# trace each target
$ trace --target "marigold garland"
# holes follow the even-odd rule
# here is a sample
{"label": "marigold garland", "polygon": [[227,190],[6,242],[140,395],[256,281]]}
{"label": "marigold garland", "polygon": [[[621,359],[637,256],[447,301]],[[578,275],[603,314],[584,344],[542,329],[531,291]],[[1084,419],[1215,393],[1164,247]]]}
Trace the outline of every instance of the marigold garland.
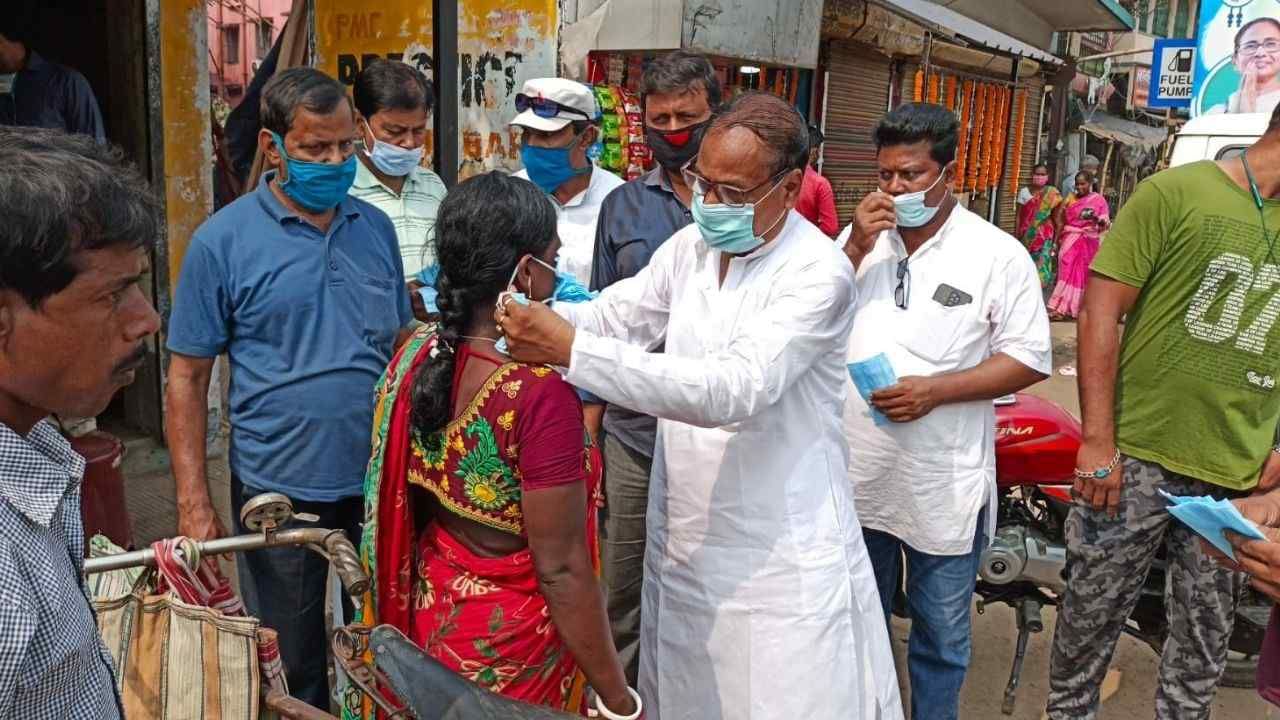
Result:
{"label": "marigold garland", "polygon": [[970,131],[969,127],[972,119],[975,84],[973,80],[966,80],[963,85],[962,95],[959,99],[961,113],[956,164],[957,190],[963,192],[967,178],[968,144]]}
{"label": "marigold garland", "polygon": [[956,93],[958,81],[956,76],[949,76],[946,81],[945,106],[952,111],[956,110]]}
{"label": "marigold garland", "polygon": [[987,95],[988,87],[984,84],[979,84],[976,89],[974,104],[973,127],[970,143],[969,160],[969,167],[966,178],[966,187],[969,192],[975,191],[977,187],[979,167],[981,163],[982,143],[986,117]]}
{"label": "marigold garland", "polygon": [[998,145],[999,130],[1000,126],[999,109],[1002,92],[999,87],[993,85],[988,92],[988,106],[987,111],[988,119],[983,161],[982,167],[980,171],[980,189],[984,192],[989,188],[994,169],[996,149]]}
{"label": "marigold garland", "polygon": [[995,189],[1000,181],[1004,166],[1005,153],[1008,131],[1008,115],[1010,96],[1010,89],[1002,86],[998,92],[995,117],[997,126],[992,151],[993,161],[988,174],[986,186],[989,189]]}
{"label": "marigold garland", "polygon": [[930,74],[928,85],[928,102],[934,104],[938,103],[939,97],[939,75],[935,72]]}
{"label": "marigold garland", "polygon": [[914,79],[914,102],[921,102],[923,97],[923,70],[917,70]]}
{"label": "marigold garland", "polygon": [[1013,159],[1013,163],[1008,192],[1012,195],[1016,194],[1020,186],[1020,177],[1022,166],[1023,147],[1025,142],[1025,127],[1028,92],[1025,88],[1018,92],[1015,112],[1017,116],[1016,135],[1015,141],[1016,149]]}

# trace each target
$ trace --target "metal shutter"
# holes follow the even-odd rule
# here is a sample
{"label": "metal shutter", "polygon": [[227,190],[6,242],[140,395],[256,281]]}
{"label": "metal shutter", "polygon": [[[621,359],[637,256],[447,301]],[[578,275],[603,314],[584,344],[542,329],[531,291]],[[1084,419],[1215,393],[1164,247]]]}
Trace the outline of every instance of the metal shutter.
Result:
{"label": "metal shutter", "polygon": [[877,187],[877,170],[872,132],[887,110],[891,71],[891,60],[858,43],[850,41],[833,41],[828,46],[827,68],[830,73],[827,100],[823,173],[832,184],[841,228],[852,222],[854,210],[863,197]]}

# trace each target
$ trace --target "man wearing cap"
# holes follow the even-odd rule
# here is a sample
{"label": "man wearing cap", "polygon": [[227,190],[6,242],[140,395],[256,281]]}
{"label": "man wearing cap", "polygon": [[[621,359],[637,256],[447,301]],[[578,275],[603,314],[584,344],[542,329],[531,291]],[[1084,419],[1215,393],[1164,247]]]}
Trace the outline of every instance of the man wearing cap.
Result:
{"label": "man wearing cap", "polygon": [[597,120],[599,113],[591,88],[578,82],[560,78],[540,78],[527,81],[516,98],[517,116],[510,124],[522,128],[521,159],[525,167],[517,176],[531,181],[552,199],[558,213],[558,229],[562,245],[559,255],[558,269],[573,276],[584,286],[590,282],[598,215],[605,196],[625,182],[613,174],[597,169],[586,153],[598,138]]}

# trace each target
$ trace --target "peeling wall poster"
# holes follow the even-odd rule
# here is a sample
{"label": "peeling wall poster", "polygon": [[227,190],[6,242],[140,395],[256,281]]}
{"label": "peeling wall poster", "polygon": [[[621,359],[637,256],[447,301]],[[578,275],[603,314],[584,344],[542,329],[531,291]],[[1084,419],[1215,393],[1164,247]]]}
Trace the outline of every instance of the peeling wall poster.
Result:
{"label": "peeling wall poster", "polygon": [[[558,0],[467,0],[459,3],[459,115],[460,179],[493,169],[511,172],[520,169],[519,136],[506,125],[516,114],[513,100],[526,79],[556,75]],[[315,0],[316,66],[350,87],[361,68],[374,58],[387,58],[413,64],[429,78],[433,78],[431,3],[424,0]],[[428,151],[434,146],[429,136]]]}

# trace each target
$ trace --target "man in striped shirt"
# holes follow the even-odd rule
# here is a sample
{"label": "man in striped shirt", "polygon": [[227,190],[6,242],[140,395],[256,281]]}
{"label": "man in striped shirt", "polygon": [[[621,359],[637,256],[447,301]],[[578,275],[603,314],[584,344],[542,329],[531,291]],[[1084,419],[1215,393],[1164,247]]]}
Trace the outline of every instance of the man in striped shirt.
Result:
{"label": "man in striped shirt", "polygon": [[431,241],[437,211],[447,191],[442,181],[434,172],[422,166],[432,106],[432,93],[424,76],[415,68],[402,62],[375,60],[357,76],[353,90],[354,101],[359,114],[357,126],[363,147],[357,154],[359,162],[350,195],[370,203],[386,214],[393,221],[403,261],[405,278],[410,278],[435,265],[435,254]]}

